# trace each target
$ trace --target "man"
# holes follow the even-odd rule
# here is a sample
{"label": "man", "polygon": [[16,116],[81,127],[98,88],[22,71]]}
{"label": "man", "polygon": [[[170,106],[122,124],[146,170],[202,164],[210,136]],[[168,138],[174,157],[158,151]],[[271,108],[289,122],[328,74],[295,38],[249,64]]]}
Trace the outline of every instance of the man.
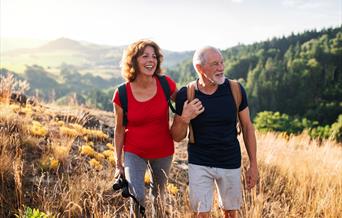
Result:
{"label": "man", "polygon": [[[195,92],[195,99],[189,103],[187,100],[187,88],[183,87],[178,93],[176,99],[176,106],[177,114],[171,129],[171,133],[175,141],[180,141],[186,137],[188,125],[191,121],[195,143],[189,143],[188,149],[189,167],[190,203],[196,217],[209,217],[213,199],[214,185],[216,184],[218,191],[220,206],[222,209],[225,217],[237,217],[241,204],[242,199],[240,175],[241,157],[240,145],[237,136],[236,122],[237,118],[236,105],[232,93],[229,82],[224,76],[224,64],[223,57],[219,50],[213,47],[207,46],[196,51],[193,57],[193,64],[199,77],[196,82],[197,88]],[[254,128],[250,118],[246,94],[244,88],[239,85],[241,90],[242,100],[240,105],[238,114],[247,151],[249,157],[250,165],[246,174],[247,188],[250,189],[254,187],[258,178],[258,174],[256,154],[256,141]],[[192,110],[182,110],[187,107],[192,108]]]}

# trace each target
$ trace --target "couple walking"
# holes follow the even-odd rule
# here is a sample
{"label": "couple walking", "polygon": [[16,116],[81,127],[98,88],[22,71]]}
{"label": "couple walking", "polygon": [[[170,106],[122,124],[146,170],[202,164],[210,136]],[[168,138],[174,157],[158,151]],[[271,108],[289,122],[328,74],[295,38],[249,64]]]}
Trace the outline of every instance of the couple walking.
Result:
{"label": "couple walking", "polygon": [[[218,49],[208,46],[196,50],[193,57],[193,65],[199,78],[178,91],[175,83],[170,77],[161,75],[162,52],[157,44],[150,40],[140,40],[128,46],[124,53],[122,61],[122,73],[127,82],[121,88],[115,91],[113,99],[115,118],[115,131],[114,142],[116,150],[116,171],[118,175],[124,175],[128,182],[130,191],[138,203],[131,201],[131,217],[140,217],[139,206],[145,206],[144,175],[148,167],[151,171],[152,177],[152,195],[155,201],[153,213],[157,217],[165,217],[164,202],[164,194],[174,152],[174,141],[180,141],[186,138],[189,126],[191,126],[191,139],[188,146],[190,205],[195,217],[209,217],[213,201],[214,186],[217,187],[220,206],[225,217],[237,217],[242,199],[240,175],[241,171],[241,154],[239,142],[237,138],[238,133],[237,122],[240,124],[250,163],[246,176],[248,189],[253,188],[257,182],[258,174],[256,155],[256,142],[254,128],[250,118],[246,94],[244,88],[238,83],[224,78],[224,58]],[[176,102],[176,113],[170,129],[169,125],[169,117],[168,102],[166,98]],[[190,102],[189,93],[192,89],[194,98]]]}

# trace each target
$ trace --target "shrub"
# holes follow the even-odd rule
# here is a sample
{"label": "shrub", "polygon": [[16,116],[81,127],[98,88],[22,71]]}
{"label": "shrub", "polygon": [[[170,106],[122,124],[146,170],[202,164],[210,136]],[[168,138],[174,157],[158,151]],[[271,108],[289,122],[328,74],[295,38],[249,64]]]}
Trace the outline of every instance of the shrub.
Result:
{"label": "shrub", "polygon": [[[278,112],[264,111],[259,113],[258,113],[254,121],[255,121],[255,125],[257,129],[264,132],[271,131],[282,132],[293,133],[297,133],[302,132],[303,128],[304,130],[304,122],[301,121],[297,119],[294,119],[290,117],[286,114],[282,114]],[[306,119],[305,122],[309,122]],[[309,125],[310,124],[305,124],[305,125]]]}
{"label": "shrub", "polygon": [[38,209],[33,208],[33,209],[29,207],[26,207],[23,215],[16,215],[17,218],[47,218],[52,217],[54,216],[50,216],[43,212]]}
{"label": "shrub", "polygon": [[339,142],[342,142],[342,114],[340,114],[336,122],[332,124],[331,129],[331,139],[335,140]]}
{"label": "shrub", "polygon": [[271,131],[280,132],[284,132],[288,134],[298,134],[306,130],[311,138],[316,139],[331,139],[341,143],[342,140],[342,115],[339,115],[338,120],[330,126],[328,125],[323,126],[319,126],[319,123],[316,121],[310,121],[305,118],[301,119],[291,117],[286,114],[282,114],[278,112],[265,111],[257,114],[257,115],[254,121],[255,122],[255,126],[259,131],[266,132]]}
{"label": "shrub", "polygon": [[21,94],[28,90],[29,88],[29,84],[24,80],[25,81],[18,80],[14,78],[13,74],[9,73],[6,75],[0,75],[0,101],[5,102],[9,102],[11,95],[11,94],[15,92]]}
{"label": "shrub", "polygon": [[331,134],[331,130],[329,126],[330,125],[325,125],[327,126],[317,126],[319,127],[309,129],[309,131],[308,132],[311,138],[324,139],[325,139],[329,138]]}

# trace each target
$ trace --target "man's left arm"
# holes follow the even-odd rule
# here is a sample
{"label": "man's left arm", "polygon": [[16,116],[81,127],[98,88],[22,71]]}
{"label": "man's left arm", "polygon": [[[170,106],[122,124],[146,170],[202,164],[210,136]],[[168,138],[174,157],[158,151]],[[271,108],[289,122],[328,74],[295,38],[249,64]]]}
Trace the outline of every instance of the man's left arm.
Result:
{"label": "man's left arm", "polygon": [[241,125],[243,136],[244,143],[247,151],[250,163],[249,169],[246,173],[247,188],[249,189],[253,188],[256,184],[258,179],[258,174],[257,159],[256,155],[257,151],[256,141],[255,130],[253,125],[251,121],[248,107],[246,107],[246,108],[239,112],[240,125]]}

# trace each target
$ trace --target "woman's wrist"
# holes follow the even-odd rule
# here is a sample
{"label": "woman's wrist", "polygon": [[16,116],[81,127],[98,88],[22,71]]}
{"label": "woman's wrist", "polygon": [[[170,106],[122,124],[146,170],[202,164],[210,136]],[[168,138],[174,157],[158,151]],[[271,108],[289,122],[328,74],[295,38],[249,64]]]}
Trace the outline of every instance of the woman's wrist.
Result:
{"label": "woman's wrist", "polygon": [[180,117],[179,115],[180,119],[184,122],[183,123],[189,124],[191,119],[186,116],[183,115],[183,113]]}
{"label": "woman's wrist", "polygon": [[118,167],[122,167],[123,166],[121,158],[117,158],[116,161],[116,165],[117,169]]}

